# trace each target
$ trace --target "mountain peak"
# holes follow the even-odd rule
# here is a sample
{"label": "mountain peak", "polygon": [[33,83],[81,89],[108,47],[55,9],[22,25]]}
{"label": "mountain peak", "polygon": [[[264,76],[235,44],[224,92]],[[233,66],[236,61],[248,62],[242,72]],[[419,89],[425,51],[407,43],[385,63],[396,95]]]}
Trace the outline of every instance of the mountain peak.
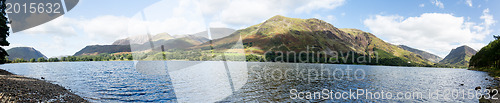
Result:
{"label": "mountain peak", "polygon": [[18,58],[23,58],[24,60],[28,60],[32,58],[36,58],[35,59],[42,57],[44,58],[48,58],[45,56],[40,52],[34,48],[32,47],[15,47],[13,48],[12,48],[8,50],[7,51],[8,55],[9,54],[8,58],[10,59],[8,60],[14,60]]}
{"label": "mountain peak", "polygon": [[474,49],[466,45],[464,45],[459,47],[458,47],[452,50],[452,52],[455,51],[464,52],[468,54],[472,54],[472,55],[478,52]]}
{"label": "mountain peak", "polygon": [[309,32],[322,31],[340,31],[332,25],[324,21],[318,19],[312,18],[308,19],[294,18],[287,17],[279,15],[277,15],[256,26],[258,30],[256,34],[261,35],[266,35],[268,36],[278,34],[286,34],[291,31],[305,31]]}
{"label": "mountain peak", "polygon": [[291,23],[289,22],[304,20],[299,18],[294,18],[286,17],[281,15],[277,15],[272,17],[269,19],[265,21],[268,22],[284,22]]}
{"label": "mountain peak", "polygon": [[464,46],[457,47],[456,49],[471,49],[475,51],[476,50],[466,45],[462,45]]}
{"label": "mountain peak", "polygon": [[470,58],[475,54],[477,53],[477,51],[470,47],[466,45],[462,45],[464,46],[461,46],[451,50],[449,54],[442,60],[441,59],[440,63],[445,64],[449,64],[457,66],[466,67],[468,67]]}
{"label": "mountain peak", "polygon": [[281,15],[276,15],[270,18],[271,19],[276,19],[287,18],[289,18]]}

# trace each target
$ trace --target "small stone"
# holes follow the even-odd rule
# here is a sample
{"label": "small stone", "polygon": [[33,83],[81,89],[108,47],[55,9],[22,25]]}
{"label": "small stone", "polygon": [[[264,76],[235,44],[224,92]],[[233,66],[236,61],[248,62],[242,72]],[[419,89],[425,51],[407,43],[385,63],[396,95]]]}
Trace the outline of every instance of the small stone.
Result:
{"label": "small stone", "polygon": [[460,84],[460,86],[464,86],[464,84]]}
{"label": "small stone", "polygon": [[474,89],[476,90],[480,90],[482,88],[479,86]]}

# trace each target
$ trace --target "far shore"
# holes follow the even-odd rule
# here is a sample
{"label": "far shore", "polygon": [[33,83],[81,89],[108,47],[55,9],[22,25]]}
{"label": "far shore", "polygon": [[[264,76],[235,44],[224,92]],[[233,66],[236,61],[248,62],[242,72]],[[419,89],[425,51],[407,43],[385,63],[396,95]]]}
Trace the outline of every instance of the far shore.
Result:
{"label": "far shore", "polygon": [[59,85],[50,83],[45,81],[33,78],[23,77],[25,76],[16,75],[2,69],[0,69],[0,102],[4,103],[5,102],[66,102],[77,103],[88,102],[88,101]]}

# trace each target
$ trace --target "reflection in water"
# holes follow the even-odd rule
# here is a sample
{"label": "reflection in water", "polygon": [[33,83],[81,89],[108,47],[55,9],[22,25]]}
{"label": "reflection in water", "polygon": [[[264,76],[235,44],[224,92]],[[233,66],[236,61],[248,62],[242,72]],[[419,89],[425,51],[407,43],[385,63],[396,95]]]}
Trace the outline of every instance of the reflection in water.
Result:
{"label": "reflection in water", "polygon": [[[473,89],[478,86],[484,87],[493,85],[492,78],[488,76],[486,72],[473,71],[461,69],[437,68],[411,67],[372,66],[360,65],[317,64],[283,63],[248,63],[249,73],[248,83],[233,95],[222,101],[243,102],[257,101],[262,102],[307,102],[305,101],[316,102],[324,101],[335,102],[448,102],[452,101],[471,102],[477,102],[477,99],[441,99],[431,99],[427,98],[430,91],[450,89],[469,90]],[[364,99],[365,97],[353,99],[313,99],[311,100],[289,99],[293,96],[290,90],[295,89],[300,92],[321,92],[324,88],[336,92],[348,92],[351,90],[363,89],[372,92],[390,92],[394,93],[401,92],[405,93],[410,92],[414,93],[417,92],[423,93],[423,99],[399,99],[395,100],[383,99]],[[447,95],[440,91],[438,95]],[[396,94],[392,94],[392,97],[396,97]]]}
{"label": "reflection in water", "polygon": [[[25,63],[0,65],[0,68],[17,74],[35,78],[45,77],[47,81],[61,85],[92,102],[178,102],[182,101],[193,102],[219,101],[242,102],[258,101],[262,102],[311,101],[361,102],[457,102],[477,102],[477,99],[405,99],[401,100],[373,99],[345,99],[323,100],[319,99],[311,100],[290,100],[290,90],[295,89],[300,92],[317,92],[326,89],[334,91],[347,92],[358,89],[365,89],[375,92],[408,92],[424,92],[437,89],[472,89],[478,86],[485,87],[493,84],[492,78],[484,72],[456,69],[440,68],[406,67],[373,66],[357,65],[315,64],[280,63],[261,63],[227,62],[228,66],[231,70],[231,77],[236,91],[234,95],[227,80],[227,74],[222,61],[191,62],[181,61],[167,61],[168,75],[144,74],[137,71],[133,61],[110,61],[106,62],[67,62],[45,63]],[[187,67],[182,65],[197,64]],[[161,61],[149,61],[153,62],[163,62]],[[245,70],[237,68],[245,68]]]}

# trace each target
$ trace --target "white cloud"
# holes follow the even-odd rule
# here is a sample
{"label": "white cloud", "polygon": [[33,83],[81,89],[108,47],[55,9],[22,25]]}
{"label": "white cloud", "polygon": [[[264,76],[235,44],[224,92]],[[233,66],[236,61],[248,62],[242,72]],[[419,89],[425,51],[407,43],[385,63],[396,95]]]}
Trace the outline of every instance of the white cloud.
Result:
{"label": "white cloud", "polygon": [[106,15],[108,16],[102,16],[91,19],[92,20],[82,21],[82,23],[84,32],[91,38],[100,38],[104,39],[111,38],[117,38],[128,35],[127,34],[128,22],[129,18],[116,16]]}
{"label": "white cloud", "polygon": [[210,14],[208,16],[213,19],[210,21],[219,21],[227,25],[238,26],[247,26],[255,24],[263,21],[275,15],[284,15],[292,13],[300,14],[303,13],[309,13],[312,11],[323,9],[334,9],[344,4],[345,0],[292,0],[293,1],[287,0],[238,0],[226,1],[222,0],[222,1],[214,3],[203,3],[203,0],[200,4],[202,8],[207,8],[207,10],[203,10],[204,14]]}
{"label": "white cloud", "polygon": [[310,0],[310,2],[306,3],[300,7],[295,10],[295,11],[299,13],[308,12],[315,10],[322,9],[333,9],[339,6],[343,5],[344,1],[345,0]]}
{"label": "white cloud", "polygon": [[219,28],[227,28],[229,27],[225,24],[219,21],[215,22],[211,22],[209,25],[210,27]]}
{"label": "white cloud", "polygon": [[425,4],[420,4],[419,7],[425,7]]}
{"label": "white cloud", "polygon": [[[261,22],[275,15],[283,15],[291,13],[306,13],[320,9],[333,9],[343,4],[345,0],[329,0],[307,1],[297,0],[293,1],[281,0],[221,0],[211,1],[203,0],[199,1],[195,0],[185,0],[174,2],[160,1],[142,10],[143,14],[139,13],[132,17],[117,16],[109,15],[100,16],[89,19],[76,19],[61,17],[41,26],[25,31],[25,33],[40,34],[38,33],[73,35],[77,35],[76,30],[80,29],[91,38],[100,41],[113,41],[119,38],[124,38],[133,35],[140,35],[148,33],[155,34],[166,32],[170,34],[187,34],[194,33],[206,30],[206,26],[221,27],[230,27],[228,26],[244,27]],[[336,17],[329,15],[324,18],[333,21]],[[204,20],[208,15],[210,20]]]}
{"label": "white cloud", "polygon": [[[496,22],[493,17],[493,15],[489,14],[489,8],[488,8],[484,10],[483,11],[483,15],[479,18],[484,20],[483,26],[484,25],[486,29],[490,29],[488,28],[496,23]],[[490,33],[489,31],[488,33]]]}
{"label": "white cloud", "polygon": [[417,17],[404,17],[395,15],[385,16],[377,15],[374,17],[364,20],[364,25],[368,27],[372,33],[385,39],[391,43],[408,45],[409,46],[425,50],[443,57],[447,55],[451,49],[455,48],[462,45],[467,45],[472,47],[477,50],[486,45],[478,42],[491,33],[489,26],[495,23],[492,16],[488,13],[488,9],[486,9],[481,17],[485,22],[480,24],[466,21],[463,17],[456,17],[451,14],[435,13],[425,13]]}
{"label": "white cloud", "polygon": [[223,10],[228,6],[231,1],[229,0],[200,0],[200,5],[204,15],[208,15],[212,16]]}
{"label": "white cloud", "polygon": [[466,0],[466,4],[470,7],[473,7],[472,0]]}
{"label": "white cloud", "polygon": [[35,27],[25,30],[19,33],[30,34],[53,34],[63,36],[73,36],[77,34],[75,28],[79,26],[79,21],[71,18],[68,18],[64,16],[62,16],[53,20]]}
{"label": "white cloud", "polygon": [[31,47],[33,46],[29,46],[22,44],[9,44],[9,46],[2,46],[2,48],[4,48],[6,50],[16,47]]}
{"label": "white cloud", "polygon": [[[50,34],[56,36],[49,36],[43,39],[51,41],[31,45],[36,45],[49,55],[59,55],[61,51],[66,53],[75,52],[70,50],[79,50],[83,46],[89,43],[96,44],[109,44],[115,40],[135,35],[142,35],[149,32],[152,35],[165,32],[172,35],[181,34],[191,34],[206,30],[207,26],[214,27],[227,27],[238,28],[247,27],[261,22],[275,15],[299,14],[308,13],[318,10],[327,10],[334,9],[344,4],[345,0],[320,0],[316,1],[294,0],[218,0],[191,0],[171,1],[163,0],[147,7],[133,17],[129,17],[110,15],[104,15],[91,18],[71,18],[63,16],[44,24],[19,33],[24,34]],[[64,44],[65,40],[81,40],[81,43],[69,44]],[[336,18],[332,15],[326,15],[324,19],[333,20]]]}
{"label": "white cloud", "polygon": [[201,13],[198,2],[187,0],[177,2],[177,4],[171,4],[174,2],[162,1],[157,3],[149,6],[142,10],[132,17],[113,16],[111,15],[97,17],[88,21],[82,25],[84,25],[84,32],[92,38],[100,39],[111,42],[115,40],[132,36],[137,35],[144,35],[148,33],[152,35],[163,33],[168,33],[172,35],[183,34],[190,34],[203,31],[206,29],[203,17]]}
{"label": "white cloud", "polygon": [[233,0],[225,10],[221,11],[219,17],[222,22],[232,25],[245,25],[254,24],[258,22],[260,22],[266,18],[269,18],[275,15],[280,14],[285,14],[285,8],[281,8],[280,5],[274,5],[278,3],[272,3],[277,1],[265,0],[235,0],[234,2]]}
{"label": "white cloud", "polygon": [[444,4],[440,1],[436,0],[432,1],[431,2],[431,3],[440,8],[444,8]]}
{"label": "white cloud", "polygon": [[[168,33],[172,35],[185,34],[190,34],[205,31],[207,26],[202,13],[202,7],[198,1],[192,0],[183,0],[172,6],[164,6],[167,4],[172,3],[167,1],[162,1],[156,4],[151,5],[143,10],[144,14],[139,13],[134,16],[130,18],[128,31],[129,35],[138,35],[145,34],[148,32],[153,35],[160,33]],[[164,12],[173,12],[171,13],[162,13]]]}
{"label": "white cloud", "polygon": [[328,22],[332,24],[335,24],[336,20],[337,20],[335,16],[333,15],[322,16],[318,14],[317,14],[313,16],[315,17],[313,18],[317,18]]}

